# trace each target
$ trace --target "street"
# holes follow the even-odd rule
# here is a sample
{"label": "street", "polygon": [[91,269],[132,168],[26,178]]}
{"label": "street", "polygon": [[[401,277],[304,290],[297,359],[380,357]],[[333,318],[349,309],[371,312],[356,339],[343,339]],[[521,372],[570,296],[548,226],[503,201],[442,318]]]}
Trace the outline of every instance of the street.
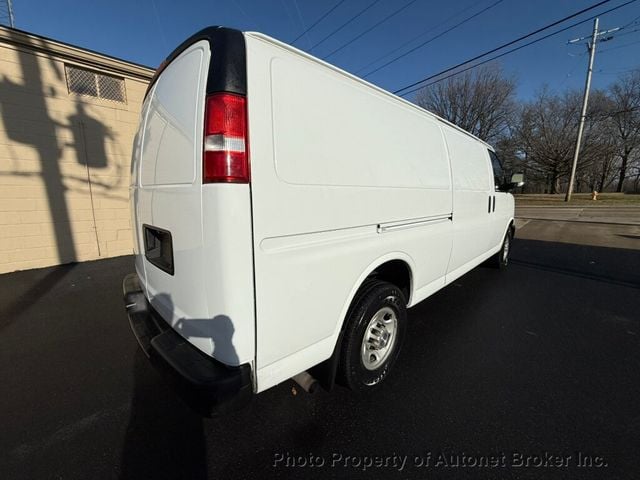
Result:
{"label": "street", "polygon": [[624,225],[635,225],[640,226],[640,208],[632,206],[532,206],[518,205],[516,208],[516,216],[521,219],[528,220],[532,219],[549,220],[562,220],[572,222]]}
{"label": "street", "polygon": [[501,272],[482,265],[409,311],[410,329],[397,364],[382,388],[373,395],[362,398],[341,387],[309,395],[289,381],[257,396],[247,408],[222,418],[203,419],[188,409],[152,368],[130,332],[121,297],[121,278],[133,269],[131,256],[0,275],[0,414],[2,419],[0,470],[4,479],[201,478],[298,478],[321,477],[362,478],[639,478],[638,454],[640,442],[640,219],[637,208],[608,212],[542,211],[531,207],[520,211],[510,267]]}

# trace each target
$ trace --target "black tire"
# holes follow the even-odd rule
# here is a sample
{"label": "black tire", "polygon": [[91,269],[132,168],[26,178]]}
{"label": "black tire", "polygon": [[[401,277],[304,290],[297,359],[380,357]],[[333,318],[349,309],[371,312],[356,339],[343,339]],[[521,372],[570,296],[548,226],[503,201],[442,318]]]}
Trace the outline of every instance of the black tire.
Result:
{"label": "black tire", "polygon": [[491,259],[491,265],[496,268],[500,269],[504,269],[508,266],[511,250],[513,239],[513,232],[511,228],[509,228],[506,234],[502,244],[501,248]]}
{"label": "black tire", "polygon": [[[407,319],[405,298],[401,290],[391,283],[375,280],[366,283],[356,297],[347,315],[338,370],[338,378],[341,383],[354,391],[365,392],[374,389],[385,379],[397,358],[405,335]],[[371,332],[381,332],[379,336]],[[362,358],[367,358],[367,366]],[[389,336],[384,335],[392,332]]]}

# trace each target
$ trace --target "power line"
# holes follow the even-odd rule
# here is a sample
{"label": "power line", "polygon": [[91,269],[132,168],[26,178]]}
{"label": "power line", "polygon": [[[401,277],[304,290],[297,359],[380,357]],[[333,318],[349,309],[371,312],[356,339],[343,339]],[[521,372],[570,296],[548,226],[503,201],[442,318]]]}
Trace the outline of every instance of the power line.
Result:
{"label": "power line", "polygon": [[[306,29],[307,28],[305,24],[302,16],[298,7],[297,0],[293,0],[294,6],[296,11],[292,14],[286,1],[284,0],[280,0],[282,7],[285,12],[291,23],[294,27],[299,23],[302,29]],[[309,46],[311,42],[307,35],[306,40]],[[297,12],[297,20],[294,14]]]}
{"label": "power line", "polygon": [[389,20],[406,9],[418,0],[412,0],[400,8],[396,10],[369,28],[338,48],[322,58],[327,59],[333,55],[359,39],[382,24]]}
{"label": "power line", "polygon": [[[299,23],[302,30],[307,28],[303,18],[297,5],[297,1],[293,0],[294,7],[293,10],[293,14],[290,10],[289,6],[285,0],[280,0],[282,7],[294,28]],[[310,41],[307,37],[307,43],[311,44]],[[297,13],[297,18],[295,17]]]}
{"label": "power line", "polygon": [[303,36],[316,26],[329,15],[341,5],[345,2],[345,0],[341,0],[320,17],[311,25],[299,35],[290,43],[293,44],[297,41]]}
{"label": "power line", "polygon": [[[293,0],[293,3],[299,20],[302,27],[306,29],[306,26],[301,12],[297,0]],[[307,36],[307,41],[309,41],[308,37]]]}
{"label": "power line", "polygon": [[[429,43],[439,38],[465,23],[475,18],[485,12],[501,3],[504,0],[497,0],[489,6],[474,14],[468,17],[444,31],[420,44],[404,53],[396,57],[385,63],[363,76],[363,78],[366,78],[409,54],[423,47]],[[605,2],[611,0],[604,0]]]}
{"label": "power line", "polygon": [[617,76],[621,75],[635,71],[640,71],[640,66],[636,66],[638,67],[628,69],[614,70],[609,71],[604,69],[600,69],[597,71],[593,73],[595,73],[599,75],[617,75]]}
{"label": "power line", "polygon": [[[636,28],[635,30],[630,30],[627,32],[617,33],[607,38],[604,38],[598,41],[603,42],[611,40],[614,40],[620,37],[624,37],[625,35],[629,35],[633,33],[640,32],[640,28]],[[621,45],[618,47],[607,48],[599,52],[602,53],[607,52],[610,50],[615,50],[619,48],[623,48],[628,45],[634,45],[639,42],[632,42],[632,43]],[[583,57],[589,53],[588,51],[577,54],[578,57]],[[628,27],[621,27],[615,30],[621,31]]]}
{"label": "power line", "polygon": [[600,51],[600,53],[605,53],[611,51],[620,49],[635,45],[639,43],[640,43],[640,41],[636,41],[613,47],[608,48]]}
{"label": "power line", "polygon": [[310,48],[310,52],[311,51],[341,30],[350,23],[358,18],[367,11],[380,2],[380,0],[376,0],[363,9],[344,23]]}
{"label": "power line", "polygon": [[[534,31],[474,57],[442,71],[436,74],[431,75],[404,87],[396,90],[392,93],[397,94],[404,91],[421,84],[439,76],[457,69],[465,65],[510,46],[518,42],[566,21],[590,10],[609,2],[611,0],[604,0],[600,2],[538,29]],[[553,33],[544,36],[486,60],[448,76],[438,80],[440,81],[496,59],[521,49],[567,30],[581,24],[594,19],[597,15],[591,17],[573,24],[569,27],[565,27]],[[635,2],[636,0],[630,0],[625,3],[598,14],[603,15]],[[414,89],[400,95],[403,96],[418,90]]]}
{"label": "power line", "polygon": [[403,43],[399,46],[390,51],[383,55],[371,61],[359,69],[355,71],[355,74],[359,74],[361,72],[365,70],[370,66],[400,50],[406,46],[412,43],[416,40],[423,37],[428,34],[436,30],[441,26],[447,24],[451,20],[459,16],[467,11],[469,7],[465,6],[464,8],[458,11],[441,22],[407,41]]}
{"label": "power line", "polygon": [[246,12],[236,0],[231,0],[231,1],[239,12],[240,12],[253,27],[253,28],[257,28],[260,29],[260,27],[259,23],[255,21],[255,19]]}
{"label": "power line", "polygon": [[635,18],[630,22],[622,27],[622,29],[628,28],[630,26],[634,24],[640,20],[640,16],[639,16]]}
{"label": "power line", "polygon": [[[611,0],[604,0],[600,2],[561,19],[554,22],[502,45],[442,71],[394,91],[393,93],[398,94],[404,90],[410,89],[415,86],[458,68],[486,56],[512,45],[518,42],[566,21],[579,15],[609,2]],[[596,17],[592,17],[584,21],[579,22],[571,26],[558,31],[553,34],[545,36],[492,58],[491,60],[498,58],[507,54],[513,52],[544,39],[595,18]],[[626,4],[623,4],[604,13],[617,9]],[[416,90],[409,91],[401,95],[403,96]],[[488,62],[488,60],[474,66],[478,66]],[[456,74],[468,70],[468,68],[456,73]],[[627,4],[636,1],[637,0],[630,0]]]}
{"label": "power line", "polygon": [[612,112],[606,112],[598,113],[587,115],[587,118],[594,119],[598,120],[599,119],[603,120],[607,118],[610,118],[627,113],[632,113],[640,110],[640,107],[633,107],[629,108]]}
{"label": "power line", "polygon": [[[627,31],[625,31],[621,33],[615,33],[617,34],[613,37],[615,38],[622,37],[636,32],[640,31],[640,27],[633,30]],[[624,27],[623,27],[619,29],[622,31]]]}
{"label": "power line", "polygon": [[[630,1],[596,15],[593,16],[552,33],[492,57],[488,59],[470,66],[458,71],[453,72],[446,76],[432,82],[420,86],[398,95],[403,96],[408,95],[416,91],[452,77],[502,57],[543,40],[551,37],[577,26],[592,20],[599,15],[603,15],[623,7],[629,4],[633,3],[638,0],[630,0]],[[431,76],[423,80],[423,82],[429,80],[473,61],[472,59],[445,70],[437,74]],[[392,93],[400,92],[398,90]],[[485,56],[486,54],[480,56]]]}
{"label": "power line", "polygon": [[[640,27],[629,31],[625,31],[626,29],[639,23],[640,16],[637,17],[629,23],[621,27],[610,29],[605,32],[601,32],[602,35],[609,35],[601,39],[598,39],[599,42],[605,42],[640,31]],[[590,36],[586,36],[570,40],[567,44],[575,46],[581,46],[580,40],[586,40],[590,38]],[[579,55],[583,56],[589,53],[588,51]]]}
{"label": "power line", "polygon": [[574,63],[569,72],[568,72],[560,83],[558,87],[558,88],[562,87],[565,83],[572,75],[580,63],[582,55],[578,56],[577,55]]}

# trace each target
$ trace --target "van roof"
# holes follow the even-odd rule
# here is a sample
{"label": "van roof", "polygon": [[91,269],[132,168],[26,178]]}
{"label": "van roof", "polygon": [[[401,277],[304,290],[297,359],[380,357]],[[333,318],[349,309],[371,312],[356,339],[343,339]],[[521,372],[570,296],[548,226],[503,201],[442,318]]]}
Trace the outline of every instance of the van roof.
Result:
{"label": "van roof", "polygon": [[325,61],[265,34],[258,32],[249,31],[244,33],[254,38],[266,41],[276,46],[305,57],[306,58],[329,68],[349,78],[369,87],[374,89],[379,92],[419,111],[427,114],[433,118],[480,142],[493,152],[494,148],[488,143],[449,121],[403,98],[398,96],[367,81],[340,68]]}

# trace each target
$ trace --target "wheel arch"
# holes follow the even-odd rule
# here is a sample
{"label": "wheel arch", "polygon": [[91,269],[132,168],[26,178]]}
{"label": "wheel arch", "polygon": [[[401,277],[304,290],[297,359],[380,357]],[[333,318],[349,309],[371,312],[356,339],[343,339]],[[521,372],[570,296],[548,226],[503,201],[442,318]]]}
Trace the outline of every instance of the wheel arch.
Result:
{"label": "wheel arch", "polygon": [[393,252],[385,255],[372,262],[360,275],[354,284],[345,303],[342,308],[340,316],[339,326],[338,330],[343,330],[344,324],[349,308],[365,281],[371,278],[377,278],[392,283],[402,290],[406,297],[407,305],[411,305],[411,299],[413,291],[415,266],[412,258],[408,255],[402,252]]}
{"label": "wheel arch", "polygon": [[[402,252],[390,252],[370,263],[362,272],[354,284],[342,308],[334,335],[336,339],[333,352],[330,358],[310,370],[312,374],[326,390],[331,390],[335,382],[346,318],[350,308],[362,288],[369,279],[375,278],[393,283],[406,294],[407,305],[411,305],[411,300],[413,293],[415,264],[410,256]],[[396,282],[403,283],[399,286]]]}
{"label": "wheel arch", "polygon": [[508,222],[507,221],[507,226],[505,229],[503,237],[503,239],[507,232],[508,231],[512,232],[511,233],[512,239],[515,235],[515,223],[514,218],[510,218]]}

